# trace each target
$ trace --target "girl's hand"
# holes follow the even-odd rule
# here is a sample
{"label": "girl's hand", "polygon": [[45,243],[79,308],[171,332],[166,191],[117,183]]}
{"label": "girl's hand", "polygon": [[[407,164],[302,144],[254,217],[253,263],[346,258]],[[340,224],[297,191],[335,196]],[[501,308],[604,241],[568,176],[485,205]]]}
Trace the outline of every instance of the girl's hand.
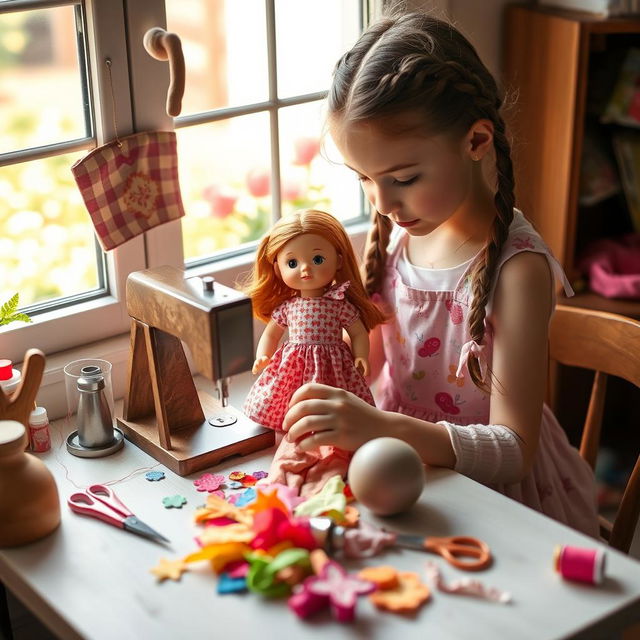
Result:
{"label": "girl's hand", "polygon": [[254,375],[260,372],[267,366],[270,361],[270,356],[263,355],[255,360],[252,368],[252,372]]}
{"label": "girl's hand", "polygon": [[369,363],[367,358],[361,357],[357,357],[354,361],[355,366],[360,372],[363,376],[368,377],[370,373],[370,368]]}
{"label": "girl's hand", "polygon": [[374,407],[349,392],[322,384],[308,383],[299,388],[292,396],[289,409],[283,421],[283,427],[288,441],[295,442],[300,451],[311,451],[323,445],[333,445],[348,451],[353,451],[370,439],[390,434],[391,429],[388,420],[389,414]]}

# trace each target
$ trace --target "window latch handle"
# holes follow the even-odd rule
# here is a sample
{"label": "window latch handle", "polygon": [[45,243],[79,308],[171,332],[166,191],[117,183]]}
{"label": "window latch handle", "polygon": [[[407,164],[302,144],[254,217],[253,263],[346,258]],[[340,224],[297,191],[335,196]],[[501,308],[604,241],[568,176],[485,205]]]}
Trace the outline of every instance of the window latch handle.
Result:
{"label": "window latch handle", "polygon": [[182,107],[182,101],[185,85],[185,65],[181,42],[178,35],[167,31],[159,27],[150,28],[144,35],[143,44],[145,49],[153,59],[164,61],[169,60],[170,80],[167,97],[166,108],[168,115],[175,117],[180,114]]}

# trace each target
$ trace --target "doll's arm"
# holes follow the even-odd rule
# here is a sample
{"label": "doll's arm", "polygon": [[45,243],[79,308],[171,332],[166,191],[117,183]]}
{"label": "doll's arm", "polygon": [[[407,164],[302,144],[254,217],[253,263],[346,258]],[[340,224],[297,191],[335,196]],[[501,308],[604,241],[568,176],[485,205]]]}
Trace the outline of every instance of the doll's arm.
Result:
{"label": "doll's arm", "polygon": [[369,352],[370,346],[368,333],[362,321],[359,318],[346,329],[351,341],[351,347],[354,358],[354,363],[364,376],[368,376],[370,371],[369,362]]}
{"label": "doll's arm", "polygon": [[256,358],[252,370],[253,375],[258,373],[266,367],[277,348],[280,340],[285,330],[285,328],[276,323],[274,320],[270,320],[263,332],[259,340],[256,352]]}

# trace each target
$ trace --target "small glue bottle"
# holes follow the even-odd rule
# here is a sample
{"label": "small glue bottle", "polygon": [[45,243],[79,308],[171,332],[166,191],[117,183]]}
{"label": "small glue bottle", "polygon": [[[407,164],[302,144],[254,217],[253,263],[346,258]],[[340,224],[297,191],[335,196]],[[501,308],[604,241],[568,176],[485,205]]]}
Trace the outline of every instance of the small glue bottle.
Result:
{"label": "small glue bottle", "polygon": [[21,380],[21,372],[17,369],[13,368],[13,364],[11,360],[5,359],[0,359],[0,387],[7,396],[11,396],[18,386]]}
{"label": "small glue bottle", "polygon": [[29,439],[31,451],[39,453],[45,452],[49,450],[51,446],[51,440],[49,422],[46,408],[42,407],[37,407],[30,413],[29,422]]}

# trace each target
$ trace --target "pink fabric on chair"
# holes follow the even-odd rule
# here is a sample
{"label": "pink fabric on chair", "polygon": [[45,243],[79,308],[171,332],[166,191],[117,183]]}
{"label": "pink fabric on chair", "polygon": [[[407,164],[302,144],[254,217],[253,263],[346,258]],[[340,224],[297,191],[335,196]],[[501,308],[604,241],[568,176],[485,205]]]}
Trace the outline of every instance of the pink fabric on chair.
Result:
{"label": "pink fabric on chair", "polygon": [[640,299],[640,234],[634,233],[614,239],[610,238],[599,240],[589,245],[583,254],[579,262],[578,267],[589,276],[590,288],[601,295],[610,298],[625,298]]}

